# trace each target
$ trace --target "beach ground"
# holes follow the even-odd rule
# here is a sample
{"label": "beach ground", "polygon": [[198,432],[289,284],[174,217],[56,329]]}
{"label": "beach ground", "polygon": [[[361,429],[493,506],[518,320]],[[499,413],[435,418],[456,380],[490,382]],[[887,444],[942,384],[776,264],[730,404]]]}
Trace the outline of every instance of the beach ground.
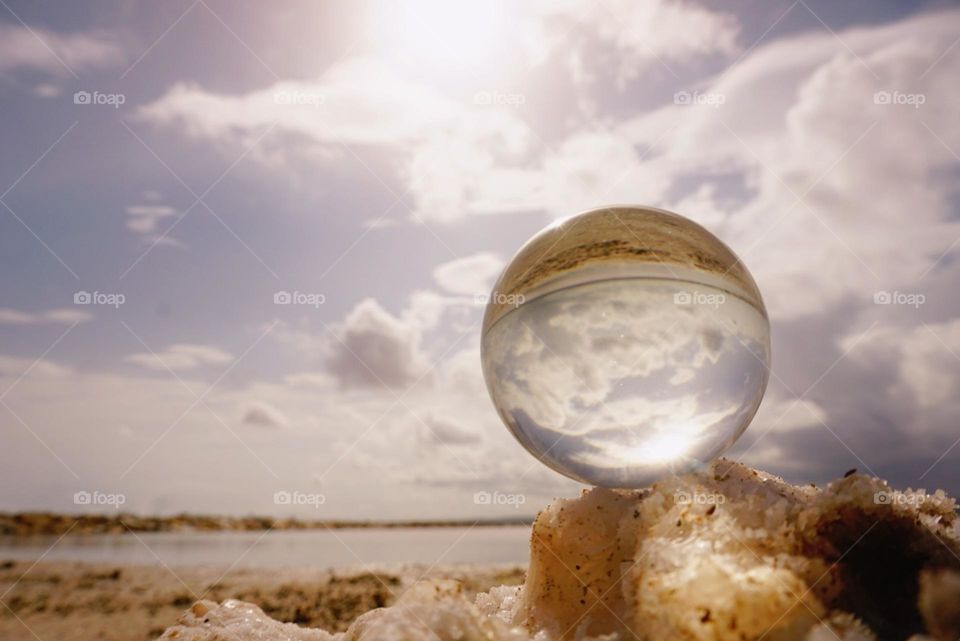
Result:
{"label": "beach ground", "polygon": [[234,598],[255,603],[274,619],[333,631],[345,629],[357,616],[373,608],[392,604],[398,595],[420,578],[451,578],[460,580],[469,593],[487,590],[494,585],[523,583],[524,569],[517,566],[409,566],[337,570],[298,568],[252,568],[138,566],[63,562],[0,561],[0,639],[7,641],[107,641],[143,641],[156,638],[199,598],[221,601]]}

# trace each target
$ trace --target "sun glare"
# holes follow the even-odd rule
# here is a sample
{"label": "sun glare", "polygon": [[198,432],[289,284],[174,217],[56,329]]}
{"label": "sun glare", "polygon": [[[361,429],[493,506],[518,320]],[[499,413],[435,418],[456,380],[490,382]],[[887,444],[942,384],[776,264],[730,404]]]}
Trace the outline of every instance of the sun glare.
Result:
{"label": "sun glare", "polygon": [[664,434],[642,445],[629,449],[625,457],[633,463],[653,464],[680,459],[689,451],[696,440],[697,434],[687,430],[680,430],[674,433]]}
{"label": "sun glare", "polygon": [[379,5],[371,20],[371,34],[374,45],[380,54],[392,62],[420,68],[461,69],[472,71],[487,71],[495,67],[502,51],[505,26],[503,6],[498,2],[477,2],[463,3],[440,0],[415,0],[401,3],[390,2]]}

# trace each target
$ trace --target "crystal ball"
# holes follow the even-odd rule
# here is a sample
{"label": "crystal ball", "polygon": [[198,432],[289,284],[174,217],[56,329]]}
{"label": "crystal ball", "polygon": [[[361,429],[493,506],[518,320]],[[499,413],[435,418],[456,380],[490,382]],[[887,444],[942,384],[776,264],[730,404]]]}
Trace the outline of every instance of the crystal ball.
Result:
{"label": "crystal ball", "polygon": [[664,476],[693,470],[720,455],[741,436],[759,407],[768,379],[770,360],[769,320],[756,283],[742,262],[726,245],[697,223],[670,212],[640,206],[618,206],[588,211],[546,227],[516,253],[497,281],[487,303],[482,330],[482,365],[487,387],[501,419],[516,438],[533,456],[555,471],[586,484],[618,488],[641,488]]}

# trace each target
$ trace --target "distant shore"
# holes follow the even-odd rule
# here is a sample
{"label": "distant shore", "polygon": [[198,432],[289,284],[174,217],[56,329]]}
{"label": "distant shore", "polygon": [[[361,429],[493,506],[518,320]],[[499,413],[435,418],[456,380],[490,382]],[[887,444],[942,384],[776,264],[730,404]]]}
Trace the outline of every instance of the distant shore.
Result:
{"label": "distant shore", "polygon": [[336,529],[381,528],[428,528],[530,526],[533,520],[530,516],[511,518],[474,520],[418,520],[396,521],[364,520],[304,520],[288,518],[280,519],[259,516],[235,517],[185,514],[161,517],[148,517],[126,513],[73,515],[43,512],[23,512],[19,513],[0,513],[0,536],[22,537],[96,534],[120,534],[128,532],[201,532]]}

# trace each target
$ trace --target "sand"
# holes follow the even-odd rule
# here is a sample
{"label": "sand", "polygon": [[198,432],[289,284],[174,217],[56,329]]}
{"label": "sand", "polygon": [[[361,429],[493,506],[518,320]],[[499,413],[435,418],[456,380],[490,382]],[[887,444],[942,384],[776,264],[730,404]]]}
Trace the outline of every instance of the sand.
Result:
{"label": "sand", "polygon": [[257,604],[274,620],[337,631],[343,630],[362,613],[391,603],[418,579],[454,579],[460,581],[468,593],[484,592],[494,585],[522,583],[524,569],[514,566],[469,566],[428,568],[414,565],[370,571],[366,569],[329,571],[320,569],[231,569],[219,567],[192,567],[132,566],[58,562],[0,561],[0,608],[0,638],[4,641],[69,641],[76,640],[143,641],[159,637],[194,601],[237,599]]}

